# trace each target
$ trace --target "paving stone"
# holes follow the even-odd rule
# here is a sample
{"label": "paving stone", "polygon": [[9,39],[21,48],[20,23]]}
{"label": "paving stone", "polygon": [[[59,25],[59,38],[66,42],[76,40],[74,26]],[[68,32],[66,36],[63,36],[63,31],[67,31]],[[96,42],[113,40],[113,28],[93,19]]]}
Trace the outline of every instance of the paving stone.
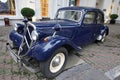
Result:
{"label": "paving stone", "polygon": [[85,62],[82,58],[81,60],[81,57],[79,57],[74,54],[70,54],[68,58],[67,63],[65,69],[68,69],[72,67],[76,66]]}
{"label": "paving stone", "polygon": [[120,65],[106,72],[105,75],[111,80],[120,80]]}

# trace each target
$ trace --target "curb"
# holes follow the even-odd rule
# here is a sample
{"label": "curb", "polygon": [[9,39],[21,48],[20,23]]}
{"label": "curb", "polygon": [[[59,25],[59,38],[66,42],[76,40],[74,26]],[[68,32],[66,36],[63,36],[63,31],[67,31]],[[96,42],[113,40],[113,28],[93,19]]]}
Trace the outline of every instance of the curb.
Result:
{"label": "curb", "polygon": [[111,80],[109,79],[108,78],[104,73],[104,72],[101,71],[94,68],[87,63],[83,63],[81,64],[76,66],[72,68],[65,71],[55,78],[55,80]]}

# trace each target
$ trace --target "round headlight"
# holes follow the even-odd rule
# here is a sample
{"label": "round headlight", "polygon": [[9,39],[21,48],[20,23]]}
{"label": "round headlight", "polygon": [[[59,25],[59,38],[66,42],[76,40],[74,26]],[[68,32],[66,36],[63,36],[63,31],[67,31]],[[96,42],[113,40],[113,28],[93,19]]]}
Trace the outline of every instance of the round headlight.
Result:
{"label": "round headlight", "polygon": [[33,40],[37,40],[38,34],[36,30],[34,30],[33,32],[32,30],[31,36]]}

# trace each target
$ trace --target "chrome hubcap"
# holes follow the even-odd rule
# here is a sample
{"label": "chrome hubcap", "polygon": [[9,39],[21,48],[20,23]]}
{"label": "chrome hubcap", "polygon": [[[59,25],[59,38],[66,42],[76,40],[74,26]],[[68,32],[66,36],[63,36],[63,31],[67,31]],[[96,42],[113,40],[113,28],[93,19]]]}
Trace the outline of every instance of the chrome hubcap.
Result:
{"label": "chrome hubcap", "polygon": [[58,57],[56,57],[53,61],[52,66],[55,67],[59,65],[61,60],[60,59],[59,55]]}

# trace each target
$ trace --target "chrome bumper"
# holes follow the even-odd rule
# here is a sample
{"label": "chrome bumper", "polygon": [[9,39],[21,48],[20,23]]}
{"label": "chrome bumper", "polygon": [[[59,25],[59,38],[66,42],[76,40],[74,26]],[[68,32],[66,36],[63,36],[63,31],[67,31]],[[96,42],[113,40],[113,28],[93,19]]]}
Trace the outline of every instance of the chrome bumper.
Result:
{"label": "chrome bumper", "polygon": [[18,62],[22,62],[21,61],[20,57],[16,54],[15,53],[12,49],[12,48],[9,43],[6,43],[6,45],[11,57],[12,57],[14,61],[18,63]]}
{"label": "chrome bumper", "polygon": [[27,61],[23,60],[16,54],[15,53],[12,49],[12,48],[8,42],[6,45],[8,50],[10,54],[10,55],[16,63],[19,63],[19,66],[22,67],[23,66],[28,70],[34,73],[41,71],[37,68],[35,68],[31,65],[33,64],[31,64]]}

